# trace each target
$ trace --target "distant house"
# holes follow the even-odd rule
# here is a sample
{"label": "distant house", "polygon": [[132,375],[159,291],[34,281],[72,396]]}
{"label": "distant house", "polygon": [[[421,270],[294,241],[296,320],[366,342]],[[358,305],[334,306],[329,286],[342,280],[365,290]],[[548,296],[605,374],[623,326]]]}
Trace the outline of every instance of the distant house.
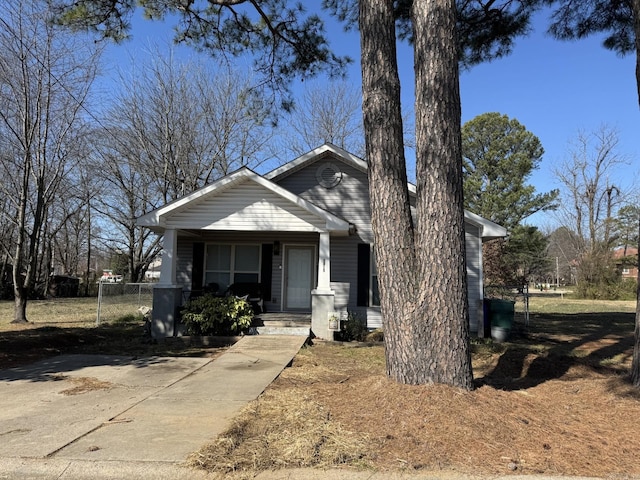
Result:
{"label": "distant house", "polygon": [[629,246],[625,247],[620,246],[614,249],[613,254],[617,269],[619,270],[622,279],[638,279],[638,274],[637,260],[638,256],[638,248]]}
{"label": "distant house", "polygon": [[157,282],[160,278],[160,272],[161,260],[160,256],[152,261],[145,273],[145,282]]}
{"label": "distant house", "polygon": [[[316,336],[330,339],[329,317],[337,314],[343,318],[350,312],[356,313],[371,329],[382,325],[378,294],[376,266],[371,247],[374,241],[372,233],[367,166],[365,161],[333,145],[326,144],[264,175],[242,168],[187,196],[138,218],[138,224],[165,236],[160,279],[154,290],[152,332],[155,337],[170,336],[175,333],[174,323],[177,309],[188,296],[205,290],[222,294],[235,285],[257,285],[263,308],[270,312],[303,312],[311,314],[311,329]],[[482,241],[506,236],[505,228],[470,212],[465,212],[468,285],[471,330],[476,332],[483,321]],[[415,185],[409,185],[412,202],[415,202]]]}
{"label": "distant house", "polygon": [[98,281],[100,282],[109,283],[121,283],[123,280],[123,276],[121,275],[114,274],[112,270],[104,270],[101,277],[100,277]]}

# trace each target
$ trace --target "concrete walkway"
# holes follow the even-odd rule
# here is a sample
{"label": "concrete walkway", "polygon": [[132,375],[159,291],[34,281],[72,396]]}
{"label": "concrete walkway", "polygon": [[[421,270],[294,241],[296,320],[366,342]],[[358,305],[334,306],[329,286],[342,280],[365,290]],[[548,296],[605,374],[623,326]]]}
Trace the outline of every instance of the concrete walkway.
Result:
{"label": "concrete walkway", "polygon": [[187,456],[225,430],[239,410],[261,393],[289,363],[304,343],[305,338],[298,336],[246,336],[214,361],[206,358],[133,358],[95,355],[63,355],[22,367],[0,371],[0,478],[54,478],[59,479],[102,478],[155,479],[206,478],[205,474],[180,467]]}

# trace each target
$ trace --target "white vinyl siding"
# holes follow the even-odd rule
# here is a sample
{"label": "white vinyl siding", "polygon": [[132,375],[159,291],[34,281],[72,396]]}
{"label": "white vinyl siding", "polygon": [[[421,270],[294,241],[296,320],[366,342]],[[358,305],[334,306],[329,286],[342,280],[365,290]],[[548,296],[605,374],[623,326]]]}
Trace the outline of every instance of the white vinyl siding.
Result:
{"label": "white vinyl siding", "polygon": [[483,288],[483,281],[481,257],[482,247],[482,242],[479,236],[479,228],[465,221],[466,264],[467,268],[467,284],[470,325],[470,329],[473,333],[478,331],[478,324],[482,321],[483,309],[482,311]]}
{"label": "white vinyl siding", "polygon": [[326,221],[265,188],[251,181],[246,181],[222,192],[218,195],[191,204],[189,209],[176,212],[167,219],[167,228],[186,229],[252,231],[258,230],[271,231],[319,232],[326,229]]}

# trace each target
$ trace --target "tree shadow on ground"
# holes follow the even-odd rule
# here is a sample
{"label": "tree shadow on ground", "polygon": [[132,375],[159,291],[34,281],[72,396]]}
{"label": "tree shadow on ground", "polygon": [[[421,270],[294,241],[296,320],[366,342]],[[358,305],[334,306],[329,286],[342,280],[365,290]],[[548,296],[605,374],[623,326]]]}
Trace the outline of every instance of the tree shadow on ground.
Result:
{"label": "tree shadow on ground", "polygon": [[136,368],[143,368],[168,362],[168,358],[156,357],[149,357],[137,358],[129,356],[103,355],[79,354],[70,354],[46,358],[36,362],[3,370],[0,370],[0,381],[8,381],[27,380],[33,382],[42,382],[57,381],[62,378],[60,374],[91,367],[104,366],[114,367],[119,366],[132,366]]}
{"label": "tree shadow on ground", "polygon": [[[118,365],[131,362],[135,367],[144,368],[162,361],[159,357],[177,357],[184,356],[197,357],[210,356],[219,348],[202,345],[194,346],[188,343],[176,342],[165,342],[157,343],[144,336],[143,322],[136,321],[102,325],[98,327],[86,328],[78,327],[70,328],[49,326],[0,332],[0,380],[9,379],[7,375],[15,379],[12,375],[26,369],[35,362],[41,361],[40,373],[31,373],[32,381],[48,381],[48,373],[64,355],[90,355],[96,358],[84,360],[90,363],[99,362],[103,365]],[[8,369],[14,370],[14,374],[8,374]]]}
{"label": "tree shadow on ground", "polygon": [[530,326],[516,325],[510,342],[504,344],[505,350],[500,356],[496,365],[492,370],[476,380],[477,386],[486,385],[505,390],[519,390],[531,388],[553,379],[560,379],[568,374],[572,367],[584,367],[589,371],[615,375],[619,377],[628,373],[625,366],[633,353],[635,316],[631,313],[616,313],[549,314],[532,316]]}

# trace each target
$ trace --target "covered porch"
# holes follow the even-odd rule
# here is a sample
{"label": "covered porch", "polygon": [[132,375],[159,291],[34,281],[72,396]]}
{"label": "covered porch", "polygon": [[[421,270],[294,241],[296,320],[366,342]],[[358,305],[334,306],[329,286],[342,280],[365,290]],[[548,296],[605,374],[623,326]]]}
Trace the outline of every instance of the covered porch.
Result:
{"label": "covered porch", "polygon": [[247,169],[243,169],[185,198],[140,217],[138,223],[164,235],[160,279],[154,290],[152,321],[152,337],[157,338],[180,335],[177,325],[179,308],[192,293],[216,285],[219,295],[234,282],[256,282],[264,288],[264,305],[267,313],[285,312],[310,314],[311,325],[314,335],[323,338],[332,338],[332,332],[329,328],[329,316],[334,310],[335,293],[331,288],[331,237],[349,235],[350,227],[349,223],[269,181]]}

